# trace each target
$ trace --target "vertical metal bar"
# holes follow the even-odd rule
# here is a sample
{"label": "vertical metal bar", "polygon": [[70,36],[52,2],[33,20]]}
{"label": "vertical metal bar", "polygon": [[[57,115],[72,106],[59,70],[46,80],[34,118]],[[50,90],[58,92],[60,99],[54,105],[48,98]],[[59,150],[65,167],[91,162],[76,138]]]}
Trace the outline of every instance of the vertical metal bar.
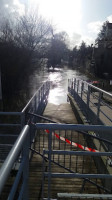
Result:
{"label": "vertical metal bar", "polygon": [[42,200],[44,199],[44,180],[45,176],[44,178],[45,165],[44,152],[44,148],[43,151],[43,156],[42,169]]}
{"label": "vertical metal bar", "polygon": [[[76,155],[76,173],[78,168],[78,166],[77,168],[78,162],[78,155]],[[77,133],[78,135],[78,145],[80,143],[79,140],[79,132]],[[78,146],[77,149],[78,151]]]}
{"label": "vertical metal bar", "polygon": [[43,87],[41,87],[41,102],[43,98],[42,94],[43,96],[43,91],[42,93],[43,89]]}
{"label": "vertical metal bar", "polygon": [[73,89],[73,79],[71,79],[71,88],[72,96],[74,94]]}
{"label": "vertical metal bar", "polygon": [[75,91],[76,83],[76,78],[74,78],[74,89]]}
{"label": "vertical metal bar", "polygon": [[84,82],[82,82],[81,89],[81,100],[83,96],[84,86]]}
{"label": "vertical metal bar", "polygon": [[[61,147],[60,142],[61,142],[59,138],[59,149],[60,151],[60,145]],[[60,129],[59,131],[59,136],[60,138]]]}
{"label": "vertical metal bar", "polygon": [[[69,165],[69,169],[71,169],[71,163],[72,159],[71,158],[71,154],[70,156],[69,159],[70,157]],[[71,142],[70,149],[72,152],[72,130],[71,133]]]}
{"label": "vertical metal bar", "polygon": [[48,167],[48,200],[50,200],[51,194],[51,158],[52,144],[52,131],[51,129],[49,135],[48,148],[49,152],[48,157],[49,162]]}
{"label": "vertical metal bar", "polygon": [[98,122],[100,112],[100,108],[101,98],[102,93],[100,91],[99,93],[98,101],[97,114],[97,120]]}
{"label": "vertical metal bar", "polygon": [[68,81],[68,92],[70,92],[69,87],[69,78]]}
{"label": "vertical metal bar", "polygon": [[[66,160],[66,155],[64,153],[64,166],[65,168]],[[66,141],[64,144],[64,150],[66,150]],[[67,138],[66,129],[65,131],[65,140]]]}
{"label": "vertical metal bar", "polygon": [[14,165],[14,163],[18,157],[18,153],[19,154],[21,150],[25,140],[29,131],[29,126],[25,126],[24,128],[19,135],[18,138],[12,148],[7,157],[0,170],[0,180],[1,178],[0,192],[0,194],[5,184],[11,170],[13,165]]}
{"label": "vertical metal bar", "polygon": [[38,92],[38,113],[40,113],[40,104],[41,100],[40,89]]}
{"label": "vertical metal bar", "polygon": [[45,136],[44,131],[43,133],[43,149],[45,147],[44,142],[45,144],[45,138],[44,140]]}
{"label": "vertical metal bar", "polygon": [[[58,153],[58,163],[60,163],[60,155]],[[59,151],[60,149],[60,139],[59,141]],[[60,129],[59,131],[59,138],[60,136]]]}
{"label": "vertical metal bar", "polygon": [[34,113],[36,113],[37,109],[37,96],[35,94],[34,101]]}
{"label": "vertical metal bar", "polygon": [[90,96],[90,89],[91,89],[89,85],[88,85],[87,98],[87,106],[89,110],[89,108]]}
{"label": "vertical metal bar", "polygon": [[68,79],[68,85],[69,87],[69,83],[70,79]]}
{"label": "vertical metal bar", "polygon": [[43,98],[44,96],[44,89],[45,85],[43,83]]}
{"label": "vertical metal bar", "polygon": [[40,105],[41,97],[41,93],[39,89],[39,100],[38,104]]}
{"label": "vertical metal bar", "polygon": [[78,95],[79,87],[79,79],[77,82],[77,93]]}
{"label": "vertical metal bar", "polygon": [[24,164],[24,160],[22,158],[22,163],[21,161],[20,166],[16,176],[15,179],[14,183],[9,194],[8,199],[9,200],[10,200],[14,199],[17,189],[21,176],[21,175],[23,171]]}
{"label": "vertical metal bar", "polygon": [[29,199],[29,194],[28,193],[29,189],[28,191],[28,185],[29,171],[29,151],[30,139],[30,135],[28,131],[27,137],[24,144],[23,149],[23,160],[25,157],[25,163],[23,171],[23,177],[24,189],[23,200]]}
{"label": "vertical metal bar", "polygon": [[85,161],[84,159],[85,159],[83,155],[82,158],[83,156],[82,161],[82,175],[84,171],[84,167]]}
{"label": "vertical metal bar", "polygon": [[[54,151],[55,149],[55,137],[54,135],[52,139],[53,145],[52,143],[53,149]],[[54,160],[55,155],[53,153],[53,162]],[[55,132],[55,131],[54,130],[54,132]]]}

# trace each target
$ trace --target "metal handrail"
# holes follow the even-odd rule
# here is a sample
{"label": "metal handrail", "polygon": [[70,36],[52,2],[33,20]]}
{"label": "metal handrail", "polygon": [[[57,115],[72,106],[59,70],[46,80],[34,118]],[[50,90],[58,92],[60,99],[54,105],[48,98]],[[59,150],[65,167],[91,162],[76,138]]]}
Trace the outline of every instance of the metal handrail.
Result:
{"label": "metal handrail", "polygon": [[82,81],[84,84],[85,82],[89,85],[87,86],[89,86],[94,89],[98,91],[99,92],[103,93],[111,97],[112,97],[112,94],[104,90],[97,87],[93,85],[86,82],[86,81]]}
{"label": "metal handrail", "polygon": [[[51,200],[52,188],[51,186],[52,182],[52,178],[79,178],[83,179],[88,182],[89,182],[105,192],[105,187],[108,194],[109,192],[110,194],[110,188],[106,182],[110,181],[111,183],[112,179],[112,173],[108,166],[108,160],[112,155],[112,150],[110,150],[110,146],[112,146],[112,142],[108,141],[97,136],[91,135],[91,133],[95,133],[97,132],[102,134],[103,133],[107,135],[111,135],[112,131],[112,126],[98,125],[94,125],[72,124],[59,124],[53,123],[55,124],[49,123],[51,124],[45,123],[36,123],[35,125],[38,130],[49,130],[48,135],[48,144],[43,151],[43,163],[43,170],[45,167],[45,162],[44,160],[48,160],[48,172],[45,171],[43,174],[42,185],[43,185],[42,190],[42,199],[46,199],[44,197],[45,193],[44,189],[45,181],[44,181],[46,176],[48,179],[48,193],[47,198]],[[81,159],[83,160],[82,162],[86,159],[85,156],[91,159],[92,160],[93,159],[95,163],[98,162],[97,159],[99,159],[99,163],[101,162],[105,170],[100,169],[100,165],[97,166],[97,170],[93,172],[89,170],[85,171],[84,172],[83,166],[84,168],[83,163],[79,170],[76,168],[79,166],[77,162]],[[72,149],[71,146],[74,142],[78,143],[77,138],[80,138],[79,134],[83,135],[83,137],[89,145],[89,148],[90,146],[92,150],[88,150],[84,149],[81,151],[77,147]],[[60,173],[57,171],[53,172],[51,163],[53,163],[64,168],[68,172]],[[59,141],[59,145],[62,139],[64,143],[70,144],[70,146],[65,149],[65,144],[61,143],[62,145],[57,151],[57,146],[54,145]],[[102,185],[98,185],[95,183],[95,179],[99,179],[102,181],[101,179],[105,179],[105,183],[103,188]],[[75,158],[77,161],[73,164],[74,168],[71,168],[71,163],[69,167],[64,160],[67,155],[68,162],[75,162]],[[102,144],[103,142],[107,142],[108,149],[104,149]],[[58,135],[57,140],[55,140],[55,133]],[[92,178],[93,183],[88,179]],[[63,160],[64,161],[60,162],[60,157],[62,161]],[[85,186],[82,186],[82,191],[84,187]],[[82,145],[85,145],[85,141]],[[72,137],[71,139],[71,135],[72,133]],[[76,137],[76,141],[74,140]],[[93,147],[96,149],[92,149]],[[65,138],[66,140],[63,139]],[[45,140],[44,138],[43,141]],[[73,156],[73,161],[72,159]]]}
{"label": "metal handrail", "polygon": [[0,111],[0,115],[19,115],[17,116],[21,115],[21,112],[6,112]]}
{"label": "metal handrail", "polygon": [[[112,94],[106,91],[95,86],[91,84],[86,81],[81,80],[77,79],[79,80],[76,79],[76,82],[79,81],[82,83],[83,83],[98,91],[106,94],[106,95],[110,95],[108,96],[112,97]],[[75,82],[75,80],[73,79],[70,80],[69,78],[69,81],[73,82],[71,81]],[[77,86],[79,85],[77,84],[76,84]]]}
{"label": "metal handrail", "polygon": [[96,199],[94,200],[99,199],[104,199],[102,200],[107,199],[112,199],[112,195],[110,194],[84,194],[70,193],[59,193],[57,194],[58,200],[60,199],[64,199],[62,200],[67,199],[67,200],[70,199],[83,199],[81,198],[86,199]]}
{"label": "metal handrail", "polygon": [[[112,123],[112,115],[111,117],[112,106],[111,106],[107,103],[105,103],[105,98],[104,96],[102,100],[102,96],[104,93],[106,97],[107,95],[111,100],[112,98],[112,94],[97,87],[85,81],[74,79],[69,79],[68,84],[68,90],[70,94],[74,99],[77,103],[79,107],[80,109],[81,107],[82,112],[86,117],[86,119],[90,121],[93,124],[100,124],[111,125]],[[101,106],[105,106],[111,111],[107,113],[106,114],[105,110],[103,111],[102,109],[105,109]],[[97,96],[95,93],[96,91],[98,94]],[[98,104],[96,105],[95,106],[95,101]]]}
{"label": "metal handrail", "polygon": [[[26,165],[25,156],[23,156],[23,161],[22,159],[19,163],[17,157],[20,152],[22,149],[22,145],[25,140],[24,148],[23,146],[23,151],[24,151],[28,158],[29,160],[29,155],[28,144],[25,150],[26,142],[26,140],[25,139],[28,134],[29,127],[27,124],[24,129],[24,127],[25,123],[26,125],[30,117],[32,119],[31,121],[35,120],[34,117],[30,116],[28,116],[28,112],[33,110],[33,112],[40,114],[42,114],[43,110],[45,107],[47,102],[47,98],[49,91],[50,87],[50,83],[49,82],[45,82],[37,91],[29,101],[26,106],[25,106],[21,112],[0,112],[0,115],[3,116],[18,116],[16,121],[16,119],[17,118],[13,118],[15,121],[12,122],[11,119],[7,124],[6,121],[4,123],[0,123],[0,127],[2,128],[6,127],[5,128],[5,132],[6,130],[10,130],[7,133],[12,135],[13,138],[13,134],[19,135],[19,136],[15,143],[10,152],[9,151],[7,148],[8,144],[4,145],[7,152],[7,154],[9,152],[8,156],[6,159],[4,157],[2,161],[3,162],[4,160],[4,162],[0,171],[0,192],[2,191],[7,178],[8,178],[8,174],[9,174],[15,161],[17,161],[17,167],[19,175],[17,175],[15,181],[16,183],[13,185],[12,190],[9,195],[9,199],[12,200],[14,196],[14,191],[16,191],[15,188],[17,189],[17,184],[19,184],[18,181],[22,172],[24,175],[24,183],[22,184],[21,192],[21,196],[23,192],[22,191],[24,191],[24,199],[26,200],[27,198],[26,199],[27,194],[25,196],[25,191],[24,187],[26,187],[27,183],[26,183],[28,176],[28,175],[26,172],[28,167],[28,163],[27,162],[27,167]],[[31,134],[29,140],[30,146],[35,136],[35,130],[31,130]],[[7,143],[7,138],[5,142]],[[20,154],[22,155],[24,155],[24,153]],[[4,129],[3,128],[3,133],[4,133]],[[15,130],[15,132],[12,132],[13,129],[13,131]],[[17,127],[18,129],[14,129]],[[27,193],[28,189],[25,190],[27,190],[26,193]],[[26,169],[25,170],[25,165],[26,167]],[[7,155],[3,156],[5,157]],[[27,149],[27,152],[25,152],[26,151]],[[21,130],[21,134],[20,132]]]}
{"label": "metal handrail", "polygon": [[106,132],[111,133],[112,133],[112,126],[98,125],[91,125],[75,124],[61,124],[49,123],[51,124],[43,123],[38,123],[34,125],[37,127],[35,128],[45,130],[45,129],[54,130],[69,130],[84,131],[96,131],[101,132],[99,131],[104,132],[108,131]]}
{"label": "metal handrail", "polygon": [[[23,147],[23,145],[28,135],[29,131],[29,127],[30,126],[26,125],[21,132],[12,148],[7,157],[0,170],[0,195],[2,191],[7,179],[10,172],[15,162],[18,157],[18,155],[22,149]],[[25,154],[24,157],[26,156]]]}
{"label": "metal handrail", "polygon": [[[41,100],[39,102],[35,102],[36,104],[38,108],[39,104],[38,106],[37,104],[41,103],[42,98],[42,97],[45,98],[46,96],[46,92],[48,92],[50,88],[50,82],[48,81],[46,82],[41,86],[40,87],[35,93],[32,97],[28,102],[26,106],[21,110],[23,111],[17,112],[6,112],[0,111],[0,115],[3,116],[20,116],[20,124],[22,127],[22,129],[25,124],[25,116],[24,116],[26,111],[30,106],[31,103],[35,100],[36,96],[42,89],[43,87],[43,95],[42,93],[40,98]],[[5,123],[4,124],[0,123],[0,126],[5,126],[5,124],[8,126],[8,124]],[[13,127],[15,125],[13,124],[12,124]],[[10,125],[11,126],[11,122]],[[38,96],[39,98],[39,95]]]}

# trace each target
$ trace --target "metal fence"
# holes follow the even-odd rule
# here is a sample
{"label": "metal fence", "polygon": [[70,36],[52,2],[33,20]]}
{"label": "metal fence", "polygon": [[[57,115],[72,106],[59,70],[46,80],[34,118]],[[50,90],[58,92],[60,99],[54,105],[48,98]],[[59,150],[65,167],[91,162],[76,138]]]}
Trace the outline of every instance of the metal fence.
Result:
{"label": "metal fence", "polygon": [[68,90],[79,106],[81,110],[85,116],[88,122],[92,124],[99,124],[112,125],[112,94],[90,84],[85,81],[74,79],[70,79],[68,82]]}
{"label": "metal fence", "polygon": [[[29,123],[30,121],[35,122],[35,118],[33,116],[29,115],[29,111],[31,114],[32,112],[35,113],[42,114],[46,106],[47,102],[47,98],[49,93],[50,87],[50,82],[47,81],[40,87],[29,101],[22,111],[18,112],[0,112],[1,121],[0,124],[0,163],[3,162],[6,157],[11,149],[20,132],[24,126],[24,125]],[[35,138],[35,131],[33,130],[32,129],[34,129],[34,127],[30,127],[33,134],[32,134],[30,139],[32,143],[34,136]]]}
{"label": "metal fence", "polygon": [[[0,196],[0,198],[12,200],[13,199],[28,199],[28,182],[29,160],[29,147],[31,147],[34,141],[36,128],[31,124],[35,123],[35,117],[30,113],[35,113],[42,114],[46,106],[47,102],[47,100],[50,88],[50,82],[46,82],[41,86],[33,96],[28,103],[21,112],[0,112],[1,120],[0,127],[1,131],[0,136],[0,163],[1,167],[0,172],[0,194],[2,191],[2,196]],[[7,190],[7,179],[12,182],[12,188],[10,183]],[[24,126],[26,124],[30,124],[30,130],[28,125]],[[37,119],[36,117],[36,122],[37,122],[41,119]],[[8,194],[9,192],[9,196],[7,196]],[[6,185],[6,187],[3,186]]]}
{"label": "metal fence", "polygon": [[[43,158],[43,169],[42,194],[42,199],[53,199],[53,197],[60,199],[67,199],[67,197],[80,199],[80,194],[85,193],[86,189],[86,184],[92,185],[100,191],[101,195],[95,194],[96,189],[93,194],[81,195],[85,198],[96,199],[102,198],[104,199],[108,199],[112,198],[111,192],[112,190],[112,175],[111,168],[109,165],[108,160],[112,155],[112,151],[110,150],[112,146],[112,142],[106,140],[101,137],[102,133],[106,133],[108,135],[112,133],[112,126],[96,125],[76,125],[68,124],[70,125],[60,124],[36,124],[36,128],[39,130],[38,135],[39,138],[38,143],[38,147],[37,151]],[[54,192],[55,179],[60,179],[60,185],[63,178],[67,180],[67,185],[62,186],[66,188],[66,192],[62,196],[59,194],[64,192],[59,188],[58,194],[54,195],[53,190]],[[69,180],[72,180],[72,184],[77,184],[79,179],[83,180],[82,185],[80,189],[79,194],[74,194],[75,185],[71,185],[72,194],[67,195],[69,192],[69,186],[67,192],[67,187],[69,183]],[[60,171],[54,171],[53,164],[60,167]],[[95,132],[100,132],[100,137],[95,136]],[[108,148],[104,148],[104,142],[107,144]],[[47,171],[45,171],[46,167],[46,160],[47,162]],[[61,171],[62,168],[66,170],[66,172]]]}
{"label": "metal fence", "polygon": [[[5,161],[0,169],[0,192],[1,196],[2,191],[4,192],[3,196],[3,199],[6,199],[11,200],[16,199],[21,200],[21,199],[25,200],[28,199],[28,183],[29,165],[29,136],[30,138],[29,131],[29,127],[30,126],[26,125],[21,132],[13,146]],[[10,177],[11,169],[12,171],[13,167],[18,160],[19,157],[21,157],[21,161],[19,164],[18,170],[16,176],[14,176],[13,178],[13,183],[12,180]],[[6,185],[7,181],[8,178],[12,183],[12,187],[5,190],[4,186]],[[8,194],[9,191],[9,196]],[[0,197],[1,198],[2,200],[2,197]],[[15,180],[14,178],[15,177]],[[3,190],[4,188],[4,191]]]}

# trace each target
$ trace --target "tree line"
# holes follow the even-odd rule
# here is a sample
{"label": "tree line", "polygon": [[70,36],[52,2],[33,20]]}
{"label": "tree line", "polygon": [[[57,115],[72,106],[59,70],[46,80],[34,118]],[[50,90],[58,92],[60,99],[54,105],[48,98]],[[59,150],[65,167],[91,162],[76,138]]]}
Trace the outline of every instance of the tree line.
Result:
{"label": "tree line", "polygon": [[[95,73],[95,75],[102,76],[105,71],[107,66],[104,63],[104,57],[106,58],[107,53],[106,51],[100,54],[100,59],[96,57],[97,62],[95,66],[95,63],[93,53],[93,45],[87,45],[83,40],[79,47],[75,46],[72,50],[69,47],[69,38],[66,32],[60,32],[56,33],[54,26],[52,25],[41,16],[33,14],[35,15],[23,16],[12,20],[10,19],[4,19],[0,24],[0,68],[2,84],[2,91],[4,96],[9,97],[20,90],[27,82],[28,78],[35,68],[41,68],[41,61],[46,58],[48,68],[52,66],[52,67],[59,66],[64,62],[68,63],[71,68],[75,69],[80,68],[84,71],[86,70],[92,73]],[[106,29],[106,22],[103,26],[97,38],[97,42],[104,39],[104,33]],[[112,70],[109,64],[108,73],[112,74]],[[32,63],[36,62],[36,65],[32,64]],[[111,49],[110,58],[112,51]],[[111,61],[108,62],[112,63]]]}
{"label": "tree line", "polygon": [[[64,32],[54,33],[54,27],[47,21],[41,16],[37,15],[31,15],[27,16],[22,16],[15,20],[4,19],[0,25],[0,66],[2,85],[2,91],[4,96],[10,96],[21,89],[27,81],[29,76],[35,68],[40,68],[42,59],[47,58],[48,62],[48,66],[56,67],[56,65],[61,63],[61,59],[63,59],[67,53],[68,49],[66,42],[67,34]],[[36,65],[32,64],[36,61]]]}
{"label": "tree line", "polygon": [[[112,79],[112,24],[107,21],[105,22],[104,22],[99,33],[98,33],[97,37],[95,41],[96,46],[92,45],[94,44],[88,45],[83,41],[79,47],[75,46],[71,52],[69,58],[70,64],[74,69],[80,68],[84,71],[90,72],[91,73],[100,78],[111,79]],[[108,26],[111,26],[111,29],[109,30],[108,31]]]}

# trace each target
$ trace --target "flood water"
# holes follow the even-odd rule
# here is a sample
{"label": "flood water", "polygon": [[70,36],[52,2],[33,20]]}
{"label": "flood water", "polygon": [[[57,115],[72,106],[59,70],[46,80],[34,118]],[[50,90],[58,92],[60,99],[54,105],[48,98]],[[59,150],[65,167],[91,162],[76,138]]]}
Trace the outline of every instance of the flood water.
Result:
{"label": "flood water", "polygon": [[[48,102],[49,100],[49,103],[57,104],[57,105],[62,103],[66,103],[67,101],[67,97],[68,83],[68,79],[73,78],[81,79],[83,80],[87,80],[87,77],[76,70],[71,69],[66,66],[63,68],[55,68],[55,71],[48,72],[46,71],[41,71],[37,73],[33,74],[33,75],[30,80],[30,91],[32,95],[37,88],[37,85],[40,85],[47,80],[51,81],[52,83],[50,92]],[[36,84],[37,83],[39,84]]]}

